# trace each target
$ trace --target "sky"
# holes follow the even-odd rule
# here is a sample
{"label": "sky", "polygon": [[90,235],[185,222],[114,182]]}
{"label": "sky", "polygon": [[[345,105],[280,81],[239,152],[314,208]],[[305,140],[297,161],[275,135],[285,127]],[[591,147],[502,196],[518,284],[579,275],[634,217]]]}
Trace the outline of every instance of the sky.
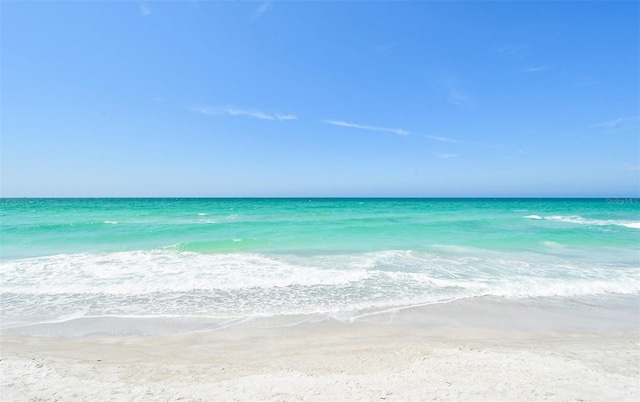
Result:
{"label": "sky", "polygon": [[4,197],[640,197],[640,7],[637,1],[456,1],[311,1],[198,1],[2,1],[0,8],[0,132],[1,160],[0,195]]}

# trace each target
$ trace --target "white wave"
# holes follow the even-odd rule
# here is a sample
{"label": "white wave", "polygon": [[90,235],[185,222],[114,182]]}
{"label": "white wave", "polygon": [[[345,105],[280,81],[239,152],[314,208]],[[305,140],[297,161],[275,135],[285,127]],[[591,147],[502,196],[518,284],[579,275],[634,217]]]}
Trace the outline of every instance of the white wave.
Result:
{"label": "white wave", "polygon": [[213,219],[201,219],[196,222],[199,224],[217,224],[218,222],[217,220]]}
{"label": "white wave", "polygon": [[148,294],[156,292],[186,292],[194,290],[227,290],[253,288],[285,287],[295,285],[309,286],[320,285],[340,285],[359,280],[368,274],[363,269],[325,269],[313,265],[313,260],[306,265],[293,264],[278,258],[253,253],[241,254],[200,254],[196,253],[159,251],[140,251],[94,254],[67,254],[12,261],[2,264],[0,283],[5,292],[41,294]]}
{"label": "white wave", "polygon": [[621,226],[634,229],[640,229],[640,222],[636,221],[605,220],[593,219],[587,219],[577,215],[565,216],[557,215],[555,216],[545,216],[544,219],[554,221],[577,224],[584,225],[588,225],[603,226],[612,225]]}
{"label": "white wave", "polygon": [[542,244],[547,247],[555,249],[562,249],[566,248],[566,245],[557,242],[551,241],[543,241]]}
{"label": "white wave", "polygon": [[102,223],[109,224],[118,224],[118,221],[112,221],[106,220]]}
{"label": "white wave", "polygon": [[485,249],[469,246],[463,246],[451,244],[433,244],[431,247],[439,252],[459,254],[462,255],[471,255],[476,256],[480,255],[495,254],[495,252],[491,250]]}
{"label": "white wave", "polygon": [[[302,256],[288,255],[266,255],[254,253],[204,254],[166,250],[121,252],[94,254],[66,254],[9,261],[0,265],[0,284],[3,291],[48,294],[65,293],[144,294],[167,291],[176,292],[249,289],[300,286],[346,286],[369,281],[365,286],[394,286],[399,284],[431,283],[435,287],[465,286],[466,282],[498,283],[502,285],[503,281],[519,282],[524,278],[570,282],[575,279],[589,279],[599,281],[608,278],[615,282],[621,279],[630,279],[639,291],[640,271],[622,265],[617,271],[615,266],[579,260],[569,261],[546,255],[532,254],[477,253],[471,248],[462,248],[466,254],[436,254],[403,250],[392,250],[355,254]],[[562,244],[549,241],[543,243],[546,247],[563,248]],[[452,280],[446,284],[436,282],[440,280]]]}
{"label": "white wave", "polygon": [[438,254],[405,250],[391,250],[367,253],[328,255],[267,255],[255,253],[204,254],[163,250],[89,254],[69,254],[10,261],[0,264],[0,286],[5,306],[3,320],[10,321],[19,319],[26,313],[55,320],[66,319],[70,311],[83,316],[110,315],[161,315],[231,317],[258,315],[326,313],[429,303],[488,295],[509,298],[527,298],[545,296],[567,297],[604,294],[640,294],[640,267],[634,261],[622,264],[597,263],[589,259],[571,260],[546,254],[502,253],[477,253],[475,249],[464,248],[464,252]]}
{"label": "white wave", "polygon": [[615,225],[630,228],[636,229],[640,229],[640,222],[636,221],[605,220],[591,219],[587,219],[577,215],[565,216],[560,215],[548,216],[542,217],[538,215],[529,215],[524,217],[525,219],[542,220],[542,219],[561,222],[585,225],[594,225],[598,226]]}

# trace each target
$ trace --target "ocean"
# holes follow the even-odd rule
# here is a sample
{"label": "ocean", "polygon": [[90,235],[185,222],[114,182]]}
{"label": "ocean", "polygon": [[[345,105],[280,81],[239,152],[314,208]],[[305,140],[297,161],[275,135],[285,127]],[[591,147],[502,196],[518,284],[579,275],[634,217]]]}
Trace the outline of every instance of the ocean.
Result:
{"label": "ocean", "polygon": [[637,325],[640,299],[640,201],[636,199],[304,199],[153,199],[1,199],[0,254],[0,330],[48,336],[111,335],[157,335],[253,326],[286,326],[309,321],[333,320],[345,323],[372,320],[392,321],[396,312],[417,307],[487,300],[527,312],[532,308],[578,312],[591,305],[601,316],[618,317],[618,325]]}

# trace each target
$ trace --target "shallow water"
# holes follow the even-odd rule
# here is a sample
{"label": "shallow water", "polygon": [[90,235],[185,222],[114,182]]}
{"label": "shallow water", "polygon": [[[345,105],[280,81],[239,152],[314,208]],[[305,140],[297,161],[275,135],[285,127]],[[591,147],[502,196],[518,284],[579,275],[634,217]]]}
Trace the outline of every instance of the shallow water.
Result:
{"label": "shallow water", "polygon": [[111,323],[114,333],[134,331],[145,322],[171,320],[171,332],[177,333],[242,325],[291,325],[298,321],[333,319],[347,322],[394,316],[406,307],[491,298],[526,309],[546,302],[569,314],[580,314],[569,308],[579,301],[605,308],[608,315],[633,314],[640,292],[640,204],[633,199],[134,199],[2,199],[0,203],[2,216],[0,286],[2,305],[1,328],[30,332],[45,327],[55,332],[67,327],[92,326]]}

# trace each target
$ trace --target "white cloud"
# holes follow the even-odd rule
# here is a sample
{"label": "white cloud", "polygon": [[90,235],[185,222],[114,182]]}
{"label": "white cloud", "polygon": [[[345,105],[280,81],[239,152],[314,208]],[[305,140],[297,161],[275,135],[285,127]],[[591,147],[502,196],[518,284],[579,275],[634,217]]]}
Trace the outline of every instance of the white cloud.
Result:
{"label": "white cloud", "polygon": [[460,156],[462,154],[447,153],[443,153],[445,154],[437,154],[436,157],[440,159],[448,159]]}
{"label": "white cloud", "polygon": [[269,1],[264,3],[255,10],[252,17],[251,16],[251,21],[254,22],[264,14],[271,6],[271,1]]}
{"label": "white cloud", "polygon": [[146,4],[140,3],[139,2],[140,14],[140,15],[145,16],[147,16],[151,14],[151,10]]}
{"label": "white cloud", "polygon": [[290,114],[284,115],[276,114],[276,119],[279,120],[283,121],[286,120],[297,120],[297,117],[294,115]]}
{"label": "white cloud", "polygon": [[533,67],[527,67],[524,71],[528,73],[532,73],[548,71],[551,68],[547,66],[535,66]]}
{"label": "white cloud", "polygon": [[229,106],[224,108],[212,106],[200,106],[193,110],[206,115],[218,115],[241,116],[245,116],[265,120],[277,120],[281,121],[288,120],[297,120],[296,116],[291,114],[283,115],[280,114],[272,115],[256,110],[251,110],[241,109]]}
{"label": "white cloud", "polygon": [[526,45],[518,44],[507,45],[501,46],[495,49],[499,53],[505,54],[515,59],[520,60],[526,58],[528,52],[528,48]]}
{"label": "white cloud", "polygon": [[434,87],[441,92],[448,102],[458,107],[465,108],[473,106],[474,100],[472,96],[464,89],[464,84],[457,78],[450,74],[445,74],[433,82]]}
{"label": "white cloud", "polygon": [[394,48],[400,44],[400,42],[396,42],[392,43],[389,43],[375,46],[374,49],[375,51],[380,52],[384,52]]}
{"label": "white cloud", "polygon": [[419,136],[433,140],[447,143],[462,144],[486,145],[489,145],[483,142],[471,141],[461,140],[445,137],[430,135],[419,135]]}
{"label": "white cloud", "polygon": [[334,125],[338,126],[354,128],[373,131],[377,131],[390,132],[399,135],[408,135],[409,133],[408,131],[398,128],[388,128],[373,126],[365,125],[350,123],[342,121],[328,120],[324,120],[325,123]]}
{"label": "white cloud", "polygon": [[438,141],[452,143],[462,143],[465,141],[462,141],[445,137],[435,136],[429,135],[425,135],[424,137],[432,139]]}
{"label": "white cloud", "polygon": [[473,100],[471,97],[457,88],[450,85],[447,90],[447,97],[449,102],[457,106],[465,106],[470,104]]}
{"label": "white cloud", "polygon": [[590,128],[618,129],[626,125],[631,122],[638,119],[639,115],[630,117],[619,118],[611,120],[605,121],[591,125]]}

